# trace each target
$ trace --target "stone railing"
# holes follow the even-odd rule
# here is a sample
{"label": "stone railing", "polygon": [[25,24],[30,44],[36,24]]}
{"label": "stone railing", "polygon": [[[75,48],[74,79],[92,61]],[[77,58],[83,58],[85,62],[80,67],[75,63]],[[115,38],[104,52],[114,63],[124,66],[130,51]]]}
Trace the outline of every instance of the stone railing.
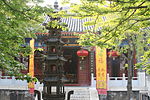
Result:
{"label": "stone railing", "polygon": [[[127,85],[128,77],[125,77],[125,74],[122,75],[122,77],[110,77],[108,73],[107,76],[107,86],[108,90],[113,91],[126,91],[127,87],[126,89]],[[132,80],[132,84],[133,90],[145,90],[147,88],[146,83],[146,81],[145,72],[138,72],[138,76],[137,77],[133,77]],[[91,80],[92,80],[91,86],[94,87],[96,86],[96,81],[93,77]]]}
{"label": "stone railing", "polygon": [[[20,89],[28,90],[28,85],[27,81],[23,80],[25,81],[20,80],[16,80],[15,77],[5,76],[0,76],[0,89],[17,89],[15,88]],[[107,74],[107,84],[108,90],[114,91],[121,90],[123,91],[126,90],[127,84],[127,76],[126,78],[124,73],[122,76],[123,77],[109,77],[109,74]],[[134,90],[145,90],[150,82],[148,82],[146,81],[146,77],[144,72],[139,72],[138,75],[138,77],[133,77],[132,83],[133,89]],[[40,84],[38,81],[35,85],[35,89],[40,90],[42,90],[43,84]],[[91,80],[91,87],[95,88],[96,86],[96,81],[92,75]]]}
{"label": "stone railing", "polygon": [[[28,84],[26,80],[22,81],[23,80],[16,80],[16,78],[15,77],[5,76],[0,76],[0,89],[13,89],[24,90],[28,90]],[[41,92],[43,85],[44,84],[40,84],[38,81],[35,85],[35,89],[38,90],[40,90]]]}

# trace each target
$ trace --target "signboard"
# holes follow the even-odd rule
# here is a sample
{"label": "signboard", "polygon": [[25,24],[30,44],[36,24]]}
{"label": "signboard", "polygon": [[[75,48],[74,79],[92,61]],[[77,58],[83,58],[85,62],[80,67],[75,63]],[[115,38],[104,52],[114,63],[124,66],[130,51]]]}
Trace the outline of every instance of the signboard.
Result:
{"label": "signboard", "polygon": [[106,48],[102,49],[98,47],[96,47],[96,87],[99,95],[107,95],[107,70],[106,57],[107,57],[106,54],[106,49],[104,49]]}

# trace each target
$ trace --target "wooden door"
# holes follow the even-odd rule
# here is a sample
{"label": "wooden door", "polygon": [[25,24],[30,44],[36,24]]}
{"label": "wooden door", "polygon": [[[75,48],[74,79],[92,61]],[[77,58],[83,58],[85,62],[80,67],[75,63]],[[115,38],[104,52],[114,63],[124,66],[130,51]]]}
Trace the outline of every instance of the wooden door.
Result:
{"label": "wooden door", "polygon": [[78,60],[78,83],[82,86],[89,86],[90,84],[90,80],[91,82],[90,78],[91,74],[90,76],[90,70],[89,61],[89,57],[85,57],[84,59],[80,58]]}

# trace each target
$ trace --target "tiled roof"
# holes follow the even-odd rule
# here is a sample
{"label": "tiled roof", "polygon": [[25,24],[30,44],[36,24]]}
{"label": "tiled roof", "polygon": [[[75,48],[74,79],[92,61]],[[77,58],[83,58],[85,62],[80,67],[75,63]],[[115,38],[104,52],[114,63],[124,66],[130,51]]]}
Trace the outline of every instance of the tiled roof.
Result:
{"label": "tiled roof", "polygon": [[[89,21],[93,20],[90,18],[79,19],[70,17],[66,18],[61,18],[61,20],[62,22],[67,24],[68,25],[68,29],[67,32],[83,32],[87,30],[93,30],[94,26],[95,25],[89,26],[83,26],[83,23]],[[42,23],[48,23],[50,20],[51,19],[47,16],[46,15],[45,21]],[[97,31],[101,30],[101,28],[100,26],[97,30]]]}

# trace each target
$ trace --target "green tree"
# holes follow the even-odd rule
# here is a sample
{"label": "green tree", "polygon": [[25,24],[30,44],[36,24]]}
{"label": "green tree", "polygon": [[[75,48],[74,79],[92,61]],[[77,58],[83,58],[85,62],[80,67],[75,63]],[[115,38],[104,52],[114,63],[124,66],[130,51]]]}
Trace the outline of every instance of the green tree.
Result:
{"label": "green tree", "polygon": [[[26,44],[25,43],[25,38],[31,38],[35,37],[33,33],[38,32],[42,32],[42,24],[44,16],[42,15],[47,12],[51,12],[52,10],[51,8],[43,7],[42,7],[37,4],[43,1],[41,0],[0,0],[0,70],[3,70],[10,75],[13,75],[23,79],[31,80],[29,75],[24,75],[20,73],[20,70],[25,68],[23,64],[16,60],[16,58],[20,57],[20,55],[24,57],[28,56],[30,53],[30,47],[26,46],[25,49],[22,45]],[[31,5],[29,6],[30,3],[34,3],[36,5]]]}
{"label": "green tree", "polygon": [[[149,59],[150,52],[149,47],[148,45],[150,41],[149,34],[148,28],[150,23],[150,1],[148,0],[81,0],[81,4],[73,4],[72,3],[70,12],[72,12],[74,17],[87,18],[92,18],[92,20],[88,22],[84,23],[84,25],[94,25],[94,27],[92,31],[90,30],[86,30],[89,31],[85,34],[81,34],[80,36],[79,43],[84,46],[98,46],[104,48],[116,49],[122,53],[129,53],[126,57],[128,64],[128,83],[127,87],[128,91],[127,93],[128,97],[128,100],[132,100],[132,71],[134,66],[133,61],[134,57],[133,59],[134,52],[132,51],[136,51],[137,58],[138,56],[139,58],[142,54],[142,63],[138,64],[138,66],[142,65],[144,64],[148,74],[149,72],[150,74],[150,67],[147,59]],[[128,43],[129,44],[122,47],[120,47],[120,45],[125,39]],[[97,30],[99,26],[103,28],[101,30]],[[146,48],[146,51],[144,51],[144,48]],[[148,32],[143,32],[146,31]]]}

